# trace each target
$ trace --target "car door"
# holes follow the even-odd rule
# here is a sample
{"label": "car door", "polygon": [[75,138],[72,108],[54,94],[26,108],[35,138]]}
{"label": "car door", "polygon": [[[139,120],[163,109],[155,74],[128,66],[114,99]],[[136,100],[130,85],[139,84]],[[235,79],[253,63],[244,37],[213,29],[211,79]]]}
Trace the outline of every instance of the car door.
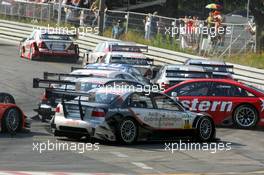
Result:
{"label": "car door", "polygon": [[256,102],[255,97],[254,95],[244,89],[241,88],[237,86],[235,86],[231,84],[219,82],[214,82],[208,95],[208,99],[210,100],[211,106],[209,113],[213,116],[215,123],[220,124],[228,124],[228,120],[232,118],[233,111],[237,105],[247,102],[248,103],[254,103]]}
{"label": "car door", "polygon": [[163,94],[157,93],[153,93],[153,101],[157,111],[159,111],[159,117],[158,115],[159,121],[159,129],[163,130],[184,129],[191,128],[190,122],[191,123],[187,113],[184,111],[183,107],[169,97]]}
{"label": "car door", "polygon": [[159,128],[159,116],[160,114],[158,110],[154,109],[153,101],[152,100],[150,96],[145,94],[146,93],[139,93],[135,92],[130,95],[127,100],[127,107],[132,116],[136,118],[135,119],[141,123],[153,128]]}

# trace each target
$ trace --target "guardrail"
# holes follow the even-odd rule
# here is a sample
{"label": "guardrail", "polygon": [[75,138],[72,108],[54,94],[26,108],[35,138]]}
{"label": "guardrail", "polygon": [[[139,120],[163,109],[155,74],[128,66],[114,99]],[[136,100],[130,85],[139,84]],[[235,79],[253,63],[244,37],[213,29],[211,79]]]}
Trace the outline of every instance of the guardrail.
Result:
{"label": "guardrail", "polygon": [[[206,58],[178,52],[173,51],[149,46],[149,51],[146,55],[154,60],[154,64],[180,64],[184,63],[187,59],[191,58],[196,59],[206,59]],[[39,26],[9,21],[4,20],[0,20],[0,38],[2,38],[19,42],[23,38],[28,37],[32,31],[34,27],[38,27]],[[243,82],[256,85],[263,88],[264,86],[264,70],[235,64],[231,64],[235,66],[234,67],[235,78]],[[85,49],[92,49],[100,42],[108,40],[115,40],[109,38],[98,36],[94,34],[85,34],[85,36],[80,36],[77,41],[79,45],[80,49],[80,53],[83,54]]]}

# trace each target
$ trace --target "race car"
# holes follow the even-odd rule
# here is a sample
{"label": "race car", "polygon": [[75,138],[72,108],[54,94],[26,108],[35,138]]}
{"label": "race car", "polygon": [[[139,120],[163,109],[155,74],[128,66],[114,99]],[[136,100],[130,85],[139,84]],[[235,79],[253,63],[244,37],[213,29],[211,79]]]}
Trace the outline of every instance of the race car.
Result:
{"label": "race car", "polygon": [[[143,76],[137,68],[133,67],[133,65],[127,64],[112,64],[97,63],[93,64],[89,64],[85,66],[84,65],[84,69],[90,69],[107,70],[114,70],[128,73],[132,76],[138,81],[144,84],[149,84],[149,80],[148,80],[144,77]],[[76,70],[81,68],[74,67],[73,66],[71,71]]]}
{"label": "race car", "polygon": [[160,89],[164,89],[163,90],[167,89],[172,86],[178,83],[189,79],[200,78],[209,78],[213,75],[211,73],[206,71],[201,67],[195,66],[175,65],[164,65],[157,74],[156,77],[152,80],[153,84],[155,84],[159,85]]}
{"label": "race car", "polygon": [[213,79],[214,78],[222,78],[233,79],[233,65],[229,65],[222,61],[209,60],[203,59],[188,59],[185,63],[185,65],[190,65],[199,66],[203,67],[206,71],[211,72],[212,72]]}
{"label": "race car", "polygon": [[15,103],[13,96],[7,93],[0,93],[0,130],[3,132],[17,132],[24,128],[29,128],[30,126],[30,119],[27,118],[23,112]]}
{"label": "race car", "polygon": [[94,89],[85,94],[79,93],[73,93],[79,96],[74,100],[61,103],[57,106],[55,115],[51,122],[51,127],[53,128],[55,136],[62,136],[70,138],[78,139],[84,136],[91,138],[95,138],[108,141],[117,141],[126,144],[131,144],[137,141],[144,140],[153,140],[174,139],[185,136],[202,141],[212,141],[215,137],[215,127],[212,119],[209,117],[202,114],[186,111],[183,106],[166,95],[159,93],[152,92],[148,93],[142,92],[137,92],[133,89],[115,88],[115,87],[111,89],[101,88]]}
{"label": "race car", "polygon": [[116,41],[107,41],[99,43],[98,43],[94,51],[90,50],[87,50],[85,54],[84,53],[83,66],[84,66],[88,64],[95,63],[96,63],[98,59],[103,57],[108,53],[115,53],[126,52],[138,54],[143,55],[142,51],[146,52],[148,51],[148,47],[141,46],[137,46],[137,44],[132,42]]}
{"label": "race car", "polygon": [[121,52],[115,53],[117,52],[113,52],[111,53],[107,53],[104,57],[100,58],[96,61],[97,63],[110,64],[127,64],[131,65],[139,70],[143,76],[144,77],[148,79],[152,79],[160,68],[159,66],[155,66],[154,64],[154,60],[146,57],[144,54],[139,53]]}
{"label": "race car", "polygon": [[[55,110],[56,107],[59,102],[61,102],[61,96],[55,93],[53,93],[54,90],[69,91],[86,92],[92,89],[100,87],[115,86],[121,86],[125,85],[132,86],[139,86],[144,87],[144,84],[141,83],[136,81],[112,78],[96,77],[91,77],[81,78],[77,76],[76,76],[74,80],[70,81],[60,80],[51,80],[35,78],[33,80],[33,88],[43,88],[45,89],[40,102],[37,109],[34,110],[39,113],[38,114],[43,122],[44,122],[48,119],[49,120],[53,117]],[[69,100],[74,98],[74,96],[64,96],[64,100],[65,98]]]}
{"label": "race car", "polygon": [[53,60],[60,60],[64,61],[77,62],[79,59],[79,49],[77,44],[75,44],[72,38],[75,35],[71,35],[54,33],[54,31],[45,30],[38,29],[40,30],[34,30],[28,38],[24,38],[20,43],[19,47],[19,51],[20,57],[29,59],[30,60],[37,60],[42,59],[44,60],[50,58]]}
{"label": "race car", "polygon": [[164,93],[181,101],[182,105],[188,108],[192,111],[204,113],[206,115],[210,116],[214,121],[216,125],[224,125],[229,126],[234,125],[240,128],[253,128],[257,126],[264,126],[264,91],[256,88],[236,81],[231,79],[194,79],[192,80],[187,80],[176,85],[164,91]]}

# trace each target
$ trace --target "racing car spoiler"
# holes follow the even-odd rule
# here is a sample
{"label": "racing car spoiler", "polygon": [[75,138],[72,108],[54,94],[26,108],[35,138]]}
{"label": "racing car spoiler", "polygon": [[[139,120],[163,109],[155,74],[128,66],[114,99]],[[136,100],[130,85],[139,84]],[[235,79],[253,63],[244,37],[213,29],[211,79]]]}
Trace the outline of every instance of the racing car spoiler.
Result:
{"label": "racing car spoiler", "polygon": [[[195,74],[198,75],[196,74],[203,75],[208,75],[208,77],[213,77],[213,73],[211,72],[205,72],[195,71],[179,70],[166,70],[166,74],[168,77],[179,78],[199,78],[196,76],[191,74]],[[182,76],[181,74],[188,75],[188,74],[191,76]],[[169,75],[169,74],[173,74],[174,75]]]}
{"label": "racing car spoiler", "polygon": [[44,72],[43,75],[43,79],[46,80],[50,80],[49,77],[56,77],[56,80],[62,80],[62,78],[67,78],[71,77],[76,78],[81,78],[90,77],[94,76],[91,74],[85,75],[87,74],[72,74],[60,73],[56,73]]}
{"label": "racing car spoiler", "polygon": [[[190,65],[198,66],[207,67],[220,67],[230,69],[233,71],[228,71],[228,73],[234,73],[233,70],[234,66],[232,65],[224,65],[210,64],[195,63],[190,63]],[[224,71],[212,70],[214,72],[222,72]],[[211,70],[206,70],[209,71]]]}
{"label": "racing car spoiler", "polygon": [[[36,78],[33,78],[33,88],[51,88],[51,85],[65,85],[65,89],[67,89],[67,85],[75,85],[75,82],[68,81],[64,80],[48,80]],[[46,86],[43,85],[45,84]]]}
{"label": "racing car spoiler", "polygon": [[[84,105],[80,102],[84,102],[87,101],[80,98],[83,97],[89,97],[90,95],[89,93],[85,92],[68,91],[58,90],[53,90],[52,93],[61,95],[62,96],[61,101],[63,108],[64,113],[64,117],[67,118],[67,110],[65,104],[65,97],[70,96],[75,97],[75,100],[74,98],[73,101],[77,101],[79,103],[75,105],[79,106],[78,107],[80,113],[80,117],[82,121],[84,118],[84,111],[82,107],[82,106],[86,106],[88,105]],[[76,99],[77,98],[78,96],[78,99]]]}
{"label": "racing car spoiler", "polygon": [[128,52],[148,52],[148,46],[144,46],[130,45],[110,45],[109,48],[110,53],[112,51]]}

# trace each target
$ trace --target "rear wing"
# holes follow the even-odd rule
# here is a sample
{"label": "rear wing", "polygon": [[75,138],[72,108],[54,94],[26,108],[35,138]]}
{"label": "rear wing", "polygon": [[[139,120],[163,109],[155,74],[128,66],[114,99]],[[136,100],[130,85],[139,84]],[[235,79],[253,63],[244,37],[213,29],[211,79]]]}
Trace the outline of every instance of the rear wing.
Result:
{"label": "rear wing", "polygon": [[[189,63],[189,65],[199,66],[207,68],[205,67],[211,67],[215,68],[218,67],[222,68],[226,68],[228,73],[234,73],[233,70],[234,66],[232,65],[224,65],[210,64],[196,63]],[[208,70],[206,71],[219,72],[223,72],[225,71],[217,70]]]}
{"label": "rear wing", "polygon": [[[90,74],[72,74],[60,73],[56,73],[44,72],[43,75],[43,79],[46,80],[62,80],[64,78],[80,78],[91,77],[94,75]],[[53,77],[53,79],[49,79],[52,77]]]}
{"label": "rear wing", "polygon": [[[91,95],[86,92],[67,91],[55,90],[53,90],[52,93],[60,95],[62,97],[61,100],[62,108],[63,106],[64,117],[67,118],[67,109],[65,105],[65,97],[69,96],[74,97],[76,97],[71,101],[75,101],[78,103],[74,104],[72,104],[78,106],[78,110],[80,114],[80,119],[83,120],[85,115],[85,110],[83,108],[84,105],[81,103],[86,101],[88,100],[83,100],[82,97],[88,97]],[[77,98],[78,96],[78,100]]]}
{"label": "rear wing", "polygon": [[72,72],[76,70],[85,70],[87,68],[77,67],[71,67],[71,72]]}
{"label": "rear wing", "polygon": [[48,34],[45,30],[45,32],[41,32],[42,35],[48,35],[61,36],[66,36],[70,38],[77,39],[78,37],[78,35],[77,34],[73,34],[61,33],[51,33],[53,32],[49,33]]}
{"label": "rear wing", "polygon": [[136,58],[120,57],[116,57],[110,62],[115,63],[122,64],[137,65],[146,65],[144,66],[153,65],[154,63],[154,59],[148,58]]}
{"label": "rear wing", "polygon": [[67,90],[67,86],[70,85],[75,85],[75,82],[68,81],[62,80],[48,80],[36,78],[33,78],[33,88],[52,88],[53,90],[55,84],[56,85],[65,85],[65,90]]}
{"label": "rear wing", "polygon": [[148,46],[144,46],[130,45],[110,45],[109,47],[109,51],[112,52],[112,51],[123,52],[148,52]]}
{"label": "rear wing", "polygon": [[[99,68],[103,70],[120,70],[117,68],[111,67],[107,67],[99,66],[97,67],[90,67],[86,68],[76,67],[71,67],[71,72],[75,71],[76,70],[98,70]],[[92,77],[92,74],[91,75]]]}
{"label": "rear wing", "polygon": [[[203,78],[199,76],[205,75],[203,76],[207,77],[206,76],[209,78],[213,77],[213,76],[212,72],[207,72],[193,71],[177,70],[166,70],[166,77],[181,78]],[[190,76],[185,76],[188,75]]]}

